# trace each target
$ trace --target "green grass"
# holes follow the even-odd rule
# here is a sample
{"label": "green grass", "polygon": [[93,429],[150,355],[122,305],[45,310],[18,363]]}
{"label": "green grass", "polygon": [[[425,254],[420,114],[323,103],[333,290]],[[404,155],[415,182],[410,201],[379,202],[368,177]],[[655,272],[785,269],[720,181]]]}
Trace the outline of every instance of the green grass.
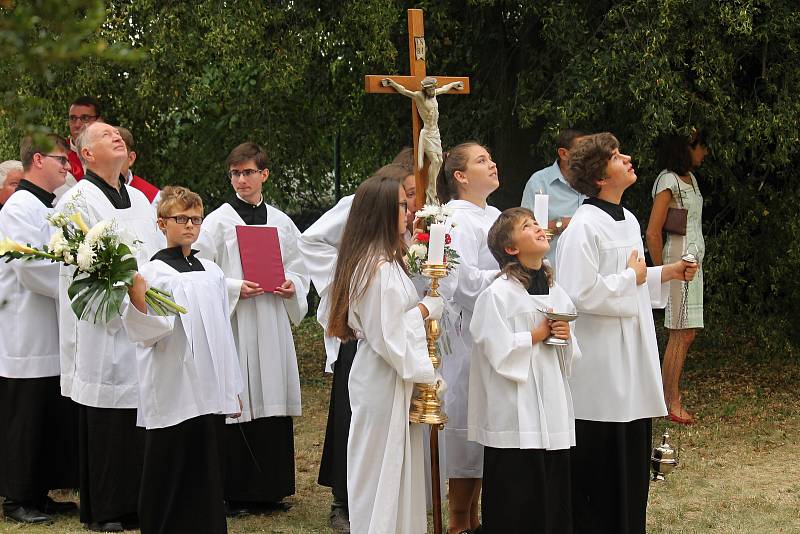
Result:
{"label": "green grass", "polygon": [[[800,428],[800,367],[793,361],[763,361],[756,347],[736,350],[716,348],[702,335],[688,359],[684,387],[684,404],[697,413],[698,423],[691,427],[669,426],[671,444],[679,448],[680,465],[664,482],[652,483],[648,513],[648,532],[653,534],[754,533],[800,533]],[[266,533],[299,534],[328,533],[327,521],[330,499],[329,490],[315,484],[323,444],[330,380],[323,372],[324,358],[320,330],[312,320],[306,320],[295,332],[303,395],[303,415],[295,421],[296,442],[297,494],[289,499],[294,506],[286,513],[229,520],[230,533]],[[0,521],[0,533],[85,533],[75,517],[44,527],[31,527]],[[654,426],[654,440],[658,439],[666,426],[666,420],[658,420]]]}

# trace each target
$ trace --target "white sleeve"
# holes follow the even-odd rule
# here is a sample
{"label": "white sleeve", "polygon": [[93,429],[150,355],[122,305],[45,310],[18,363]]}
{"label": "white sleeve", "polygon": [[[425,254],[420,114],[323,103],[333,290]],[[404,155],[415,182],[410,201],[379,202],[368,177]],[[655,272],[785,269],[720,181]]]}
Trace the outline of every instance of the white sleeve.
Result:
{"label": "white sleeve", "polygon": [[305,262],[306,269],[320,297],[326,292],[335,271],[338,250],[354,196],[350,195],[341,199],[334,207],[325,213],[303,233],[298,243],[299,248]]}
{"label": "white sleeve", "polygon": [[481,245],[474,231],[461,231],[457,228],[452,234],[452,246],[459,254],[459,263],[453,276],[448,276],[442,280],[442,295],[452,299],[462,308],[472,311],[479,295],[484,290],[496,279],[500,269],[484,270],[477,268]]}
{"label": "white sleeve", "polygon": [[647,270],[647,281],[646,281],[651,303],[651,307],[661,309],[666,307],[668,301],[669,291],[669,282],[662,283],[661,280],[663,265],[662,266],[648,267]]}
{"label": "white sleeve", "polygon": [[620,273],[602,275],[599,271],[599,251],[586,223],[573,226],[563,233],[559,240],[556,259],[556,271],[559,285],[563,288],[576,307],[579,313],[621,317],[633,317],[638,315],[638,303],[636,277],[633,268],[626,268]]}
{"label": "white sleeve", "polygon": [[[26,290],[54,299],[58,299],[58,291],[60,264],[44,260],[16,260],[10,262],[11,268],[19,281]],[[39,249],[48,243],[31,242],[33,236],[39,236],[38,240],[46,239],[42,232],[42,221],[33,222],[22,205],[16,204],[5,208],[3,213],[4,225],[8,230],[7,237],[22,244],[27,244]],[[49,235],[46,238],[49,242]]]}
{"label": "white sleeve", "polygon": [[170,334],[174,328],[175,316],[160,316],[141,313],[134,305],[129,305],[122,316],[122,320],[129,338],[132,342],[141,344],[148,347],[153,345]]}
{"label": "white sleeve", "polygon": [[523,382],[528,381],[531,359],[534,355],[531,331],[514,332],[508,319],[505,315],[503,303],[499,301],[496,294],[490,289],[484,292],[478,297],[470,327],[470,331],[473,337],[474,345],[472,358],[486,358],[489,364],[499,375],[516,382]]}
{"label": "white sleeve", "polygon": [[292,221],[287,218],[287,222],[283,226],[284,232],[280,245],[286,279],[293,281],[295,292],[292,298],[282,299],[290,320],[298,326],[305,316],[308,310],[307,296],[310,288],[310,280],[299,244],[301,234]]}
{"label": "white sleeve", "polygon": [[373,277],[358,307],[363,316],[360,317],[367,343],[406,381],[418,383],[432,383],[435,379],[434,369],[428,355],[424,322],[418,305],[406,310],[404,304],[407,298],[406,291],[397,266],[384,263]]}

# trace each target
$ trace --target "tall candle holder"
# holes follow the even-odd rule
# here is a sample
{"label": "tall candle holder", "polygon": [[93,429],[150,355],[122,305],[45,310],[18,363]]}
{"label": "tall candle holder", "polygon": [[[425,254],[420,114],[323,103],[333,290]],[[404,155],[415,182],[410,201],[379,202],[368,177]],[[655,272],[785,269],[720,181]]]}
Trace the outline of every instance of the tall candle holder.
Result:
{"label": "tall candle holder", "polygon": [[[409,418],[410,422],[415,423],[434,425],[441,429],[448,420],[442,408],[442,402],[439,397],[437,384],[415,384],[415,391],[411,403]],[[426,335],[429,358],[435,370],[440,367],[441,361],[437,349],[437,340],[441,333],[440,325],[438,319],[428,319],[426,323]],[[432,264],[424,264],[423,275],[431,279],[430,288],[426,294],[433,297],[441,297],[438,291],[439,280],[447,275],[446,265]]]}

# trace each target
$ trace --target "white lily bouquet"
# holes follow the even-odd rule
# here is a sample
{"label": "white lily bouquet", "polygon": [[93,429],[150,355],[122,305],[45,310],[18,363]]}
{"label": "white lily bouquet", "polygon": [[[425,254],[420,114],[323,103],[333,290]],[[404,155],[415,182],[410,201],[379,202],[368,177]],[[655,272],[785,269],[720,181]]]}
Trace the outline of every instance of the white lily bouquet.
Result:
{"label": "white lily bouquet", "polygon": [[[55,212],[48,217],[49,224],[55,228],[49,243],[40,249],[18,243],[6,237],[0,241],[0,258],[7,260],[46,260],[76,267],[68,292],[72,309],[79,319],[108,322],[121,314],[121,307],[138,267],[129,245],[122,240],[115,220],[101,220],[90,229],[77,210],[70,213]],[[170,294],[155,288],[149,288],[146,293],[146,302],[155,313],[162,316],[172,314],[187,313],[186,309],[175,303]]]}
{"label": "white lily bouquet", "polygon": [[[428,251],[430,235],[427,231],[432,224],[445,224],[453,213],[453,209],[436,204],[426,204],[416,212],[415,216],[421,223],[422,232],[415,234],[414,243],[410,246],[405,258],[406,264],[410,273],[416,275],[421,274],[428,257]],[[459,262],[459,254],[450,246],[451,240],[451,234],[445,233],[444,262],[448,275],[455,269]],[[451,223],[450,228],[455,229],[455,224]]]}

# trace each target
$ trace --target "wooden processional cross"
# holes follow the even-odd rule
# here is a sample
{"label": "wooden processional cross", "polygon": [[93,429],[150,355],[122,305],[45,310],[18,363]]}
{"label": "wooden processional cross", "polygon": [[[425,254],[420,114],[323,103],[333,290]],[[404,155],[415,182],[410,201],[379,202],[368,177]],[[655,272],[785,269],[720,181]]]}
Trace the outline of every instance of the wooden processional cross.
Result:
{"label": "wooden processional cross", "polygon": [[[423,13],[422,9],[408,9],[408,24],[410,76],[376,75],[365,75],[365,89],[367,93],[398,93],[391,87],[382,86],[381,80],[389,77],[396,82],[411,91],[420,91],[422,80],[427,76],[426,71],[426,48],[424,36]],[[429,162],[426,157],[423,168],[417,168],[418,150],[424,150],[419,145],[420,132],[422,128],[422,122],[415,103],[411,101],[413,147],[414,151],[414,170],[416,185],[416,197],[423,200],[416,203],[421,209],[428,183],[428,170]],[[450,83],[459,81],[463,83],[463,89],[448,94],[468,94],[470,90],[468,77],[435,76],[438,88]]]}

